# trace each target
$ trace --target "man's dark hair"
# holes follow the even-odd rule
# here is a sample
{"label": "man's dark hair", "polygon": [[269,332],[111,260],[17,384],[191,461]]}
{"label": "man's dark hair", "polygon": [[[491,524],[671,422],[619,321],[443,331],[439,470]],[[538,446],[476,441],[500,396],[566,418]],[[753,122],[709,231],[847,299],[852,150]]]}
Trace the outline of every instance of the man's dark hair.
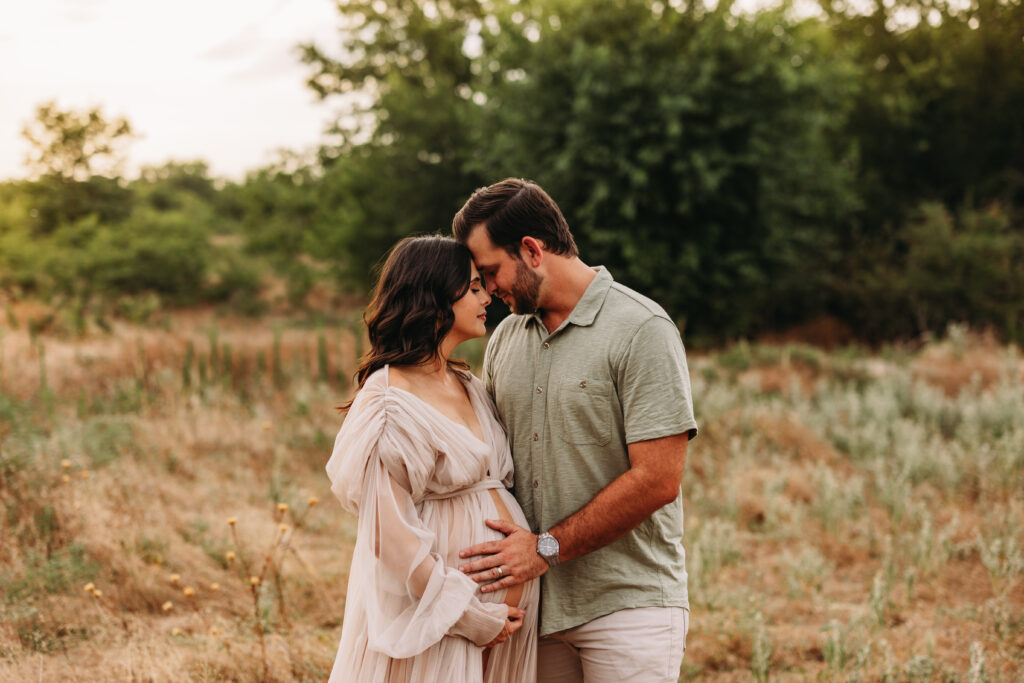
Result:
{"label": "man's dark hair", "polygon": [[572,257],[578,256],[578,250],[568,225],[558,206],[540,186],[530,181],[516,178],[508,178],[489,186],[477,189],[453,219],[453,234],[458,241],[465,243],[474,227],[484,222],[492,243],[514,256],[518,255],[519,246],[523,237],[529,236],[540,240],[548,251],[557,254]]}

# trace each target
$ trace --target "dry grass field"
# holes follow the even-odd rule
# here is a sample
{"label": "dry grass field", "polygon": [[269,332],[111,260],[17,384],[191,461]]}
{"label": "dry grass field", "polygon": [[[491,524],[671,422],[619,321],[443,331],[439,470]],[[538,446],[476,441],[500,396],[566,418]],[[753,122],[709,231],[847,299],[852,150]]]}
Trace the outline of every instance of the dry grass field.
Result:
{"label": "dry grass field", "polygon": [[[323,469],[341,419],[334,408],[345,398],[361,341],[356,323],[323,327],[216,319],[202,314],[174,316],[161,327],[119,327],[79,339],[33,333],[15,311],[0,328],[0,681],[320,681],[327,677],[340,633],[354,523],[331,497]],[[947,338],[914,350],[824,352],[801,345],[737,345],[716,354],[691,356],[691,374],[701,435],[691,448],[684,486],[693,623],[680,680],[1024,681],[1024,362],[1017,351],[954,327]],[[466,353],[479,360],[480,344]]]}

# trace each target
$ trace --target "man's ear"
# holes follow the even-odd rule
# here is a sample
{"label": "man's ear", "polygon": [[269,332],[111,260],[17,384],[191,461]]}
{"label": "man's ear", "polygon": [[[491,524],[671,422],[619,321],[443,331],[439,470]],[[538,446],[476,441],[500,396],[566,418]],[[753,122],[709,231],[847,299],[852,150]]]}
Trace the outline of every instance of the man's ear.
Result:
{"label": "man's ear", "polygon": [[535,268],[539,266],[543,260],[544,256],[544,243],[536,238],[528,236],[522,238],[520,248],[520,254],[524,260],[530,265]]}

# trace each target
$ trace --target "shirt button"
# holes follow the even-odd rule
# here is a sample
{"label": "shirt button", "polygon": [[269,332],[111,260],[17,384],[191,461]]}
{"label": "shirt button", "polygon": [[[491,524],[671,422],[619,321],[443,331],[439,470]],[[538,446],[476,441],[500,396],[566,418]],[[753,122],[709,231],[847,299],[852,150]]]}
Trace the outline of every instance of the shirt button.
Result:
{"label": "shirt button", "polygon": [[534,433],[532,437],[533,441],[538,441],[539,437],[540,436],[536,433]]}
{"label": "shirt button", "polygon": [[547,349],[548,349],[550,345],[547,341],[542,344],[542,348]]}
{"label": "shirt button", "polygon": [[542,387],[538,386],[535,391],[539,394],[543,393],[543,391]]}
{"label": "shirt button", "polygon": [[580,382],[580,387],[582,388],[586,388],[587,384],[585,380]]}
{"label": "shirt button", "polygon": [[533,488],[538,488],[539,486],[539,482],[540,481],[534,480],[532,484]]}

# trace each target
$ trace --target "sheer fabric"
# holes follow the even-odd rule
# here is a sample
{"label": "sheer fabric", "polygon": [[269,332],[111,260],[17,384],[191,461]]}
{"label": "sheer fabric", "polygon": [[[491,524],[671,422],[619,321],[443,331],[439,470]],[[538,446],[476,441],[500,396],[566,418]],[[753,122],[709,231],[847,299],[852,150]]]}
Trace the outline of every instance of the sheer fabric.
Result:
{"label": "sheer fabric", "polygon": [[[330,682],[419,682],[423,681],[532,683],[535,679],[538,584],[532,580],[519,589],[482,594],[475,583],[457,570],[459,549],[502,536],[484,524],[486,518],[508,517],[523,527],[527,520],[506,487],[512,484],[512,464],[507,438],[490,399],[478,378],[465,376],[466,387],[483,434],[483,439],[409,392],[389,385],[387,366],[369,377],[357,396],[338,435],[327,468],[333,491],[345,508],[358,516],[357,540],[351,564],[342,636]],[[489,650],[485,672],[482,645],[493,640],[505,625],[506,597],[527,611],[523,627],[509,640]]]}

